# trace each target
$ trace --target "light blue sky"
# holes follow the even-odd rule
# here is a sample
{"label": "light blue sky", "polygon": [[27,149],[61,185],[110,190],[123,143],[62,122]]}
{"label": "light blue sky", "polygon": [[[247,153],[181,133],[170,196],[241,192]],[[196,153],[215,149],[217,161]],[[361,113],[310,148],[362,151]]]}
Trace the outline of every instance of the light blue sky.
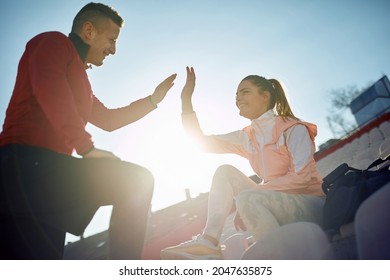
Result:
{"label": "light blue sky", "polygon": [[[180,124],[180,91],[184,83],[186,65],[194,66],[197,73],[197,87],[193,102],[205,133],[219,134],[239,129],[248,124],[248,120],[240,118],[234,102],[236,88],[241,79],[251,73],[278,79],[285,85],[293,111],[298,117],[318,125],[317,146],[333,137],[326,123],[330,102],[328,96],[331,90],[355,85],[360,88],[390,73],[390,2],[385,0],[349,1],[336,0],[286,1],[277,0],[271,1],[153,0],[112,0],[103,2],[116,8],[126,20],[119,39],[116,56],[106,58],[104,67],[91,69],[89,75],[95,93],[108,107],[118,107],[150,94],[158,83],[172,73],[179,73],[175,85],[159,108],[142,120],[111,134],[89,126],[88,130],[93,134],[97,147],[112,151],[123,159],[149,167],[155,175],[156,183],[153,205],[154,211],[184,198],[184,188],[190,188],[193,196],[208,191],[214,169],[222,163],[234,164],[250,176],[252,172],[246,161],[235,156],[205,155],[200,153],[187,142]],[[2,2],[0,12],[1,39],[0,70],[0,120],[4,119],[5,112],[14,84],[17,65],[26,43],[31,37],[41,32],[55,30],[68,34],[74,16],[82,6],[90,1],[15,0]],[[107,210],[102,209],[86,233],[95,233],[108,225]]]}

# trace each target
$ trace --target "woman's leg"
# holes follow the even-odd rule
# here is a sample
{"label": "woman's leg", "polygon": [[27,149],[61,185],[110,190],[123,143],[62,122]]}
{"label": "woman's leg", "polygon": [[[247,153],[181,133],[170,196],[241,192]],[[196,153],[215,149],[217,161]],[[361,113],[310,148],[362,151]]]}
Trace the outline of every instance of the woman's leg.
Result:
{"label": "woman's leg", "polygon": [[207,221],[203,233],[203,235],[211,237],[216,240],[219,240],[228,215],[230,214],[234,205],[234,199],[241,191],[255,188],[257,184],[236,168],[230,165],[223,165],[218,168],[214,174],[210,191],[209,196]]}
{"label": "woman's leg", "polygon": [[237,169],[229,165],[223,165],[217,169],[214,175],[211,188],[209,195],[208,208],[208,214],[205,228],[202,235],[198,235],[195,239],[179,244],[179,245],[166,248],[161,251],[161,259],[221,259],[222,255],[219,246],[219,239],[228,215],[232,210],[234,203],[234,198],[240,191],[257,187],[256,183],[249,178]]}
{"label": "woman's leg", "polygon": [[315,222],[313,223],[321,224],[322,216],[322,209],[324,201],[322,198],[313,196],[289,194],[281,192],[266,190],[250,190],[240,193],[236,199],[236,203],[238,211],[245,224],[253,235],[256,240],[263,238],[268,233],[282,225],[300,221]]}

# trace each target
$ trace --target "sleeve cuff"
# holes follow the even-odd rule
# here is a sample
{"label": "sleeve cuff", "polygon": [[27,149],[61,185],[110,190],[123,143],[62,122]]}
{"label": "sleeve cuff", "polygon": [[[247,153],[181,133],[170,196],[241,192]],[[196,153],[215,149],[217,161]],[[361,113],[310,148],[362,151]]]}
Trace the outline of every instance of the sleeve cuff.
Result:
{"label": "sleeve cuff", "polygon": [[153,101],[152,96],[153,95],[149,95],[149,100],[151,104],[152,104],[154,108],[157,108],[159,106]]}
{"label": "sleeve cuff", "polygon": [[80,154],[80,156],[84,156],[90,152],[96,147],[92,146],[90,148],[84,152]]}

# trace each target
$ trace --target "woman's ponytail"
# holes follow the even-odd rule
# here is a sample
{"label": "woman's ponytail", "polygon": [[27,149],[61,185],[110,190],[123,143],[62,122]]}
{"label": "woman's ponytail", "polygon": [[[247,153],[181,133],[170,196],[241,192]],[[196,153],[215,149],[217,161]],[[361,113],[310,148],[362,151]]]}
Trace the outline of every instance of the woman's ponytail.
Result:
{"label": "woman's ponytail", "polygon": [[[293,113],[287,99],[286,95],[282,86],[278,80],[274,79],[267,80],[271,83],[272,87],[274,90],[275,100],[273,104],[270,104],[272,109],[273,107],[278,115],[284,117],[291,117],[295,119],[297,119]],[[273,94],[271,91],[271,95]]]}

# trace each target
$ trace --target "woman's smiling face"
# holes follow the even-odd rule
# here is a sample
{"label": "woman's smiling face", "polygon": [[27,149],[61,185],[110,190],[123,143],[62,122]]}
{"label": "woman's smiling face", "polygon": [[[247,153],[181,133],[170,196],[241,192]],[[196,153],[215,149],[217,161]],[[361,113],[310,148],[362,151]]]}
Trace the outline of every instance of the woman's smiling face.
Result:
{"label": "woman's smiling face", "polygon": [[239,109],[239,114],[242,116],[251,120],[259,118],[260,116],[268,110],[270,98],[270,93],[267,91],[263,91],[255,85],[249,80],[243,80],[239,85],[237,90],[236,97],[236,105]]}

